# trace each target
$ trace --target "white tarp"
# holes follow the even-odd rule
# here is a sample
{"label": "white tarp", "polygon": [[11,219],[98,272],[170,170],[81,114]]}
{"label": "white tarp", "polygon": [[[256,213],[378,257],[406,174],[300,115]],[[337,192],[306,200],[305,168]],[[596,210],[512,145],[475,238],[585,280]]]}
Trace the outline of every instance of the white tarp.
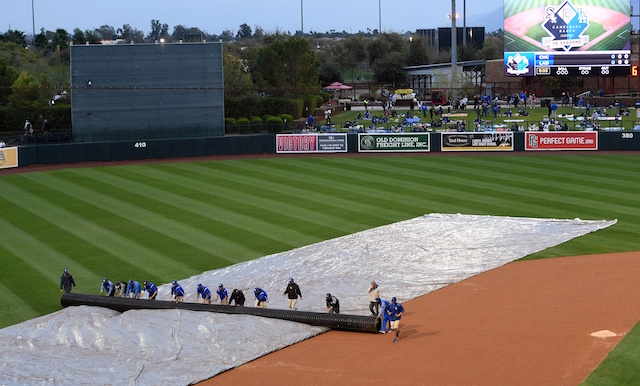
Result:
{"label": "white tarp", "polygon": [[[282,295],[290,276],[300,285],[303,297],[298,303],[298,310],[324,311],[327,291],[339,298],[342,313],[368,315],[368,286],[373,279],[380,285],[384,298],[395,296],[402,302],[591,232],[613,225],[616,221],[561,220],[461,215],[431,214],[208,272],[179,281],[187,293],[184,301],[195,301],[196,285],[201,282],[213,291],[223,283],[230,293],[233,288],[243,289],[249,306],[253,305],[253,287],[260,287],[268,291],[270,308],[287,308],[287,298]],[[174,310],[136,310],[122,313],[100,307],[73,307],[0,330],[0,385],[27,384],[63,385],[72,384],[189,384],[203,380],[273,351],[321,333],[326,329],[290,322],[244,315],[230,315]],[[159,299],[169,299],[170,285],[159,287]]]}

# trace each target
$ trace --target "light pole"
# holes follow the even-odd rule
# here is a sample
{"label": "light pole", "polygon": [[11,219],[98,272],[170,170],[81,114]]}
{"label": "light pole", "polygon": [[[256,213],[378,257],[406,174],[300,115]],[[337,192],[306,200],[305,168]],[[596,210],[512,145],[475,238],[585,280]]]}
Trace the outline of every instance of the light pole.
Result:
{"label": "light pole", "polygon": [[452,50],[451,51],[451,71],[452,91],[456,88],[457,58],[457,33],[456,20],[458,16],[456,13],[456,0],[452,0],[452,12],[450,16],[451,20],[452,20],[451,37]]}
{"label": "light pole", "polygon": [[379,0],[379,26],[378,33],[380,34],[382,33],[381,26],[381,0]]}
{"label": "light pole", "polygon": [[35,36],[36,38],[35,31],[35,17],[34,4],[34,0],[32,0],[32,17],[33,35],[33,46],[35,50]]}
{"label": "light pole", "polygon": [[467,48],[466,47],[466,40],[467,36],[466,23],[466,0],[464,0],[463,3],[463,47]]}
{"label": "light pole", "polygon": [[303,23],[303,0],[301,0],[301,38],[303,35],[303,30],[304,32]]}

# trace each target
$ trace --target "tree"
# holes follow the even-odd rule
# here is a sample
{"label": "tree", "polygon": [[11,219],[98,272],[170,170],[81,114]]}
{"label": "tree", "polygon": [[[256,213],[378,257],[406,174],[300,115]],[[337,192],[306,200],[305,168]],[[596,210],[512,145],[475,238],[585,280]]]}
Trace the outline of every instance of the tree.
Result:
{"label": "tree", "polygon": [[240,39],[251,38],[252,36],[252,30],[250,26],[249,26],[245,23],[244,23],[239,26],[239,29],[236,35],[236,38]]}
{"label": "tree", "polygon": [[123,41],[127,42],[144,43],[144,33],[138,29],[134,28],[128,24],[124,24],[122,28],[118,32],[123,40]]}
{"label": "tree", "polygon": [[0,106],[8,105],[9,99],[10,94],[11,96],[12,91],[11,87],[18,77],[18,74],[13,67],[10,66],[4,58],[0,57]]}
{"label": "tree", "polygon": [[33,76],[24,71],[23,70],[12,85],[12,93],[8,97],[10,104],[17,108],[26,109],[36,109],[40,107],[40,86]]}
{"label": "tree", "polygon": [[85,36],[86,42],[89,42],[89,44],[99,44],[100,42],[100,37],[92,30],[86,30],[85,32]]}
{"label": "tree", "polygon": [[367,47],[367,51],[369,59],[369,65],[373,65],[376,61],[381,59],[385,57],[391,50],[391,44],[385,39],[378,38],[373,40],[369,43]]}
{"label": "tree", "polygon": [[253,82],[259,87],[265,89],[270,89],[272,93],[282,95],[288,93],[295,95],[301,95],[320,88],[318,72],[319,62],[306,39],[291,36],[285,39],[277,38],[255,50],[250,60],[250,69]]}
{"label": "tree", "polygon": [[228,29],[227,29],[223,31],[220,36],[220,39],[226,42],[231,41],[234,39],[234,35],[232,31]]}
{"label": "tree", "polygon": [[68,48],[69,42],[69,35],[67,31],[63,29],[58,28],[53,35],[51,41],[51,48],[61,50]]}
{"label": "tree", "polygon": [[253,38],[255,39],[259,39],[263,37],[264,35],[264,30],[260,26],[256,25],[254,29]]}
{"label": "tree", "polygon": [[252,88],[252,84],[251,77],[246,66],[241,59],[233,55],[231,49],[225,48],[223,55],[223,62],[224,84],[225,89],[235,96],[239,95]]}
{"label": "tree", "polygon": [[44,50],[47,48],[48,43],[48,39],[47,34],[44,29],[42,27],[40,33],[35,36],[35,39],[34,44],[37,49]]}
{"label": "tree", "polygon": [[334,61],[321,61],[321,64],[319,68],[319,79],[322,84],[327,85],[331,83],[336,81],[343,82],[342,72],[338,64]]}
{"label": "tree", "polygon": [[20,45],[24,47],[27,45],[26,42],[26,37],[24,33],[25,32],[14,30],[9,29],[5,34],[1,35],[0,36],[0,41],[3,41],[12,42],[16,44]]}
{"label": "tree", "polygon": [[115,28],[109,25],[103,25],[94,30],[96,35],[102,40],[112,40],[116,37],[116,33]]}
{"label": "tree", "polygon": [[391,52],[383,58],[376,61],[372,67],[374,73],[374,77],[377,82],[384,83],[400,83],[406,81],[405,64],[403,55],[399,52]]}
{"label": "tree", "polygon": [[162,38],[169,38],[168,31],[168,26],[166,23],[162,24],[159,20],[153,19],[151,22],[151,31],[147,37],[147,41],[152,42],[158,41]]}
{"label": "tree", "polygon": [[428,64],[429,62],[429,56],[427,48],[426,39],[418,37],[414,37],[409,44],[407,57],[406,62],[408,66]]}
{"label": "tree", "polygon": [[85,44],[86,40],[84,32],[80,29],[79,28],[75,28],[72,35],[71,39],[73,44],[76,45]]}
{"label": "tree", "polygon": [[353,72],[354,68],[358,67],[361,63],[367,59],[367,49],[364,40],[359,36],[357,37],[351,37],[345,40],[340,47],[338,46],[335,51],[336,58],[342,69],[346,70],[347,69],[351,70],[352,83],[353,81]]}

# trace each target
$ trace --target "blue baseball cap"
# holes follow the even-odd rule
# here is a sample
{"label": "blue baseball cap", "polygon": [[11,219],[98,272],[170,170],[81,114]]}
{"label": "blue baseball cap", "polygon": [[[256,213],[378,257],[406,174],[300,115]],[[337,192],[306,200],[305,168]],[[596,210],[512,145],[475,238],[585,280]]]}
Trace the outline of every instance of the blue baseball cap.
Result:
{"label": "blue baseball cap", "polygon": [[224,287],[222,283],[221,285],[220,283],[219,288],[223,288]]}
{"label": "blue baseball cap", "polygon": [[397,301],[396,297],[392,297],[392,302],[396,302]]}
{"label": "blue baseball cap", "polygon": [[176,280],[175,279],[172,283],[173,285],[177,285],[178,284]]}

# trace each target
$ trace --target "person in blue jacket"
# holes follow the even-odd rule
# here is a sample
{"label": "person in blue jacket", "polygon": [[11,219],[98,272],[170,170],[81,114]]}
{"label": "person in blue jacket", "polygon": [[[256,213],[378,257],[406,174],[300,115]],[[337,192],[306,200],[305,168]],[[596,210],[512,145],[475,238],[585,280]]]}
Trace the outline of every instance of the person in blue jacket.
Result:
{"label": "person in blue jacket", "polygon": [[211,298],[212,296],[210,291],[207,286],[198,283],[197,288],[197,296],[196,300],[197,302],[199,298],[202,298],[201,303],[211,304]]}
{"label": "person in blue jacket", "polygon": [[220,284],[217,291],[216,292],[216,297],[215,301],[219,301],[217,300],[220,299],[220,304],[223,305],[228,305],[229,303],[229,299],[227,290],[224,288],[223,284]]}
{"label": "person in blue jacket", "polygon": [[384,334],[391,331],[389,327],[389,314],[387,313],[387,309],[391,303],[387,301],[380,298],[376,298],[376,301],[379,305],[379,312],[377,318],[381,320],[381,328],[380,332]]}
{"label": "person in blue jacket", "polygon": [[391,304],[387,309],[387,313],[389,314],[389,318],[391,322],[391,331],[395,330],[396,334],[393,340],[394,344],[399,338],[399,325],[401,317],[405,310],[401,304],[397,301],[396,297],[393,297]]}
{"label": "person in blue jacket", "polygon": [[255,307],[266,308],[267,308],[268,296],[266,292],[262,289],[257,287],[254,289],[255,301]]}
{"label": "person in blue jacket", "polygon": [[177,303],[179,302],[183,302],[184,298],[184,291],[182,287],[178,284],[176,280],[175,279],[172,283],[171,294],[171,300],[172,300]]}
{"label": "person in blue jacket", "polygon": [[146,280],[144,282],[144,288],[148,293],[148,300],[155,300],[157,296],[158,292],[157,286],[153,283]]}
{"label": "person in blue jacket", "polygon": [[115,284],[106,278],[104,278],[102,284],[100,293],[102,294],[102,293],[106,291],[106,295],[109,296],[114,296],[115,294]]}
{"label": "person in blue jacket", "polygon": [[142,297],[143,293],[142,289],[139,283],[140,282],[135,281],[131,278],[128,283],[126,294],[127,296],[135,299],[139,299]]}

